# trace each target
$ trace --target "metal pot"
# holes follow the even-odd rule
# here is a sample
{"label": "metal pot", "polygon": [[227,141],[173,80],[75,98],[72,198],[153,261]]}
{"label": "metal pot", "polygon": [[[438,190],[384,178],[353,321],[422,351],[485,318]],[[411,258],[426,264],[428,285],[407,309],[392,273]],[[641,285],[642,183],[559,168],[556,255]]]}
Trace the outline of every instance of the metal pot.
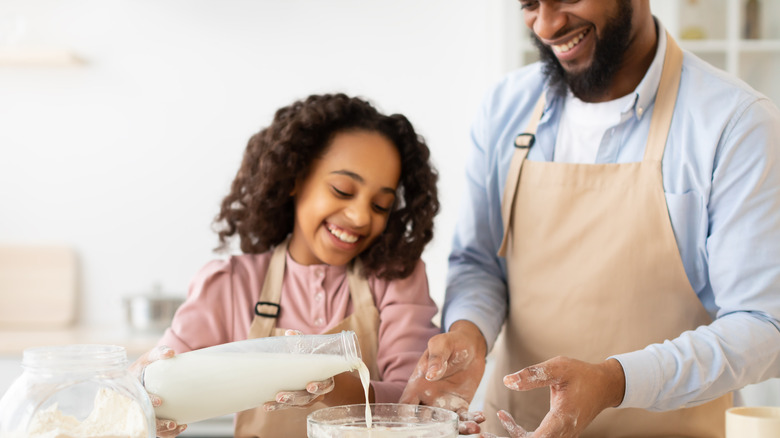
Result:
{"label": "metal pot", "polygon": [[166,296],[159,292],[155,292],[148,294],[142,294],[124,297],[124,305],[126,312],[127,323],[133,330],[145,332],[163,332],[170,324],[173,316],[178,308],[183,302],[184,298],[172,296]]}

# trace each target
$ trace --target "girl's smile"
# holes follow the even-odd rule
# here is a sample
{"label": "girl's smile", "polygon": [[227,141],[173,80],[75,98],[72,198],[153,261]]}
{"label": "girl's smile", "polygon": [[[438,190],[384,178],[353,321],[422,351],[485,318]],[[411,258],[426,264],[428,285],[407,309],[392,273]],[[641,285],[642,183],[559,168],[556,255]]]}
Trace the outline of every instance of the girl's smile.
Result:
{"label": "girl's smile", "polygon": [[344,265],[368,248],[384,230],[390,213],[395,204],[397,188],[401,172],[400,155],[395,145],[383,135],[375,132],[361,130],[336,133],[321,157],[313,162],[307,176],[298,180],[294,193],[295,201],[295,222],[289,248],[290,254],[295,261],[304,265],[317,264]]}
{"label": "girl's smile", "polygon": [[335,225],[326,223],[326,227],[331,234],[342,243],[351,244],[355,244],[361,236],[354,234]]}

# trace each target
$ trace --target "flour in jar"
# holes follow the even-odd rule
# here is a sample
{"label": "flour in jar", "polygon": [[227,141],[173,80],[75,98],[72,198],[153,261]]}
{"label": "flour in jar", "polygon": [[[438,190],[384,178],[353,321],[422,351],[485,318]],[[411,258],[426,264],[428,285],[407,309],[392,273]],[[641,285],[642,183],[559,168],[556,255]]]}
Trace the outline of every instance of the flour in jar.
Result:
{"label": "flour in jar", "polygon": [[60,411],[56,403],[44,410],[37,412],[30,423],[25,434],[17,435],[32,438],[144,438],[148,437],[147,423],[141,406],[135,401],[111,389],[103,387],[99,389],[95,397],[93,409],[88,417],[82,421]]}

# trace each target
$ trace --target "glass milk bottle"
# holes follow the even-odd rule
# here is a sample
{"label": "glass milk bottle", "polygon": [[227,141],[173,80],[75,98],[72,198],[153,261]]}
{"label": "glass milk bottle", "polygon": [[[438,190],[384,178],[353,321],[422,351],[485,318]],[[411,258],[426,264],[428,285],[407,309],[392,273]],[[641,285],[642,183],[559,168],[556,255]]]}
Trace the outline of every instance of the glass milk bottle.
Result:
{"label": "glass milk bottle", "polygon": [[23,373],[16,379],[0,401],[0,438],[70,437],[91,438],[105,437],[150,438],[155,437],[155,418],[150,399],[138,380],[128,372],[126,352],[123,347],[108,345],[69,345],[65,346],[31,348],[24,350],[22,361]]}
{"label": "glass milk bottle", "polygon": [[161,397],[163,404],[155,409],[157,418],[174,420],[181,425],[254,408],[273,400],[278,391],[304,389],[308,382],[324,380],[340,373],[361,368],[362,362],[356,335],[353,331],[344,331],[336,334],[324,335],[297,335],[272,337],[244,340],[191,351],[153,362],[145,367],[143,381],[146,390]]}

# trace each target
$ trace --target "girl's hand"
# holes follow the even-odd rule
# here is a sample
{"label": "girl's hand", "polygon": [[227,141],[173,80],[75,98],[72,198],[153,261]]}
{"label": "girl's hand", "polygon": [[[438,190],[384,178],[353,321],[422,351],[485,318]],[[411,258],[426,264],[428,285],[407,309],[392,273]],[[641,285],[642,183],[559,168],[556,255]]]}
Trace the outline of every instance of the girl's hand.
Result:
{"label": "girl's hand", "polygon": [[[128,369],[132,375],[134,375],[143,385],[143,376],[146,366],[157,360],[168,359],[175,355],[174,350],[166,346],[158,346],[143,355],[131,365]],[[182,433],[187,427],[187,425],[180,425],[171,420],[156,418],[156,436],[162,438],[172,438]],[[158,407],[162,404],[162,400],[159,396],[149,393],[150,399],[154,408]]]}
{"label": "girl's hand", "polygon": [[[324,395],[332,391],[335,386],[335,382],[333,378],[331,378],[321,381],[307,383],[306,390],[286,391],[282,391],[276,394],[274,401],[266,402],[263,406],[264,411],[271,411],[293,407],[305,407],[311,405]],[[287,329],[284,336],[290,336],[303,335],[302,331],[291,329]]]}
{"label": "girl's hand", "polygon": [[307,407],[319,400],[323,395],[333,391],[335,384],[333,377],[326,380],[307,383],[306,390],[288,391],[282,391],[276,394],[275,401],[266,402],[263,406],[264,411],[271,411],[293,407]]}
{"label": "girl's hand", "polygon": [[182,425],[178,425],[175,421],[162,419],[156,419],[156,436],[160,438],[171,438],[175,437],[180,434],[186,430],[187,426],[186,424]]}

